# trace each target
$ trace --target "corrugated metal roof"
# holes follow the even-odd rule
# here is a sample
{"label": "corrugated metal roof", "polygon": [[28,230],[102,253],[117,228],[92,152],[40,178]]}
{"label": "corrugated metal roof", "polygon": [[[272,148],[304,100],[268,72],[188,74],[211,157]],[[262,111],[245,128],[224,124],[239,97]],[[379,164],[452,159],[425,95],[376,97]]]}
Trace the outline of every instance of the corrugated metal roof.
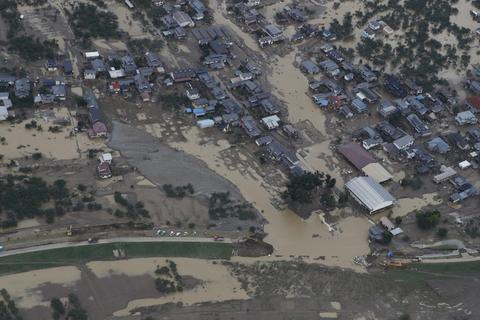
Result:
{"label": "corrugated metal roof", "polygon": [[347,189],[353,194],[357,201],[358,201],[368,209],[372,213],[390,206],[394,203],[395,199],[390,193],[372,178],[367,176],[368,177],[356,177],[349,181],[346,185]]}

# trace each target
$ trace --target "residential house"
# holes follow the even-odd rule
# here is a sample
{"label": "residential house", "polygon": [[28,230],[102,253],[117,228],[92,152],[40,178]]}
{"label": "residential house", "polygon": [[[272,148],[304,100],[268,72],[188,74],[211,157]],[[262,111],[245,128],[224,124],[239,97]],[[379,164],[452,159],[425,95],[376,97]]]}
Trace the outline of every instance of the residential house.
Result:
{"label": "residential house", "polygon": [[354,91],[356,91],[356,97],[368,103],[372,104],[378,101],[380,97],[380,96],[371,89],[369,88],[367,83],[362,83],[358,85]]}
{"label": "residential house", "polygon": [[299,137],[299,133],[298,132],[291,124],[287,124],[282,127],[283,134],[284,133],[287,137],[291,138],[296,139]]}
{"label": "residential house", "polygon": [[278,114],[280,111],[279,107],[270,99],[268,98],[266,99],[262,99],[259,104],[261,109],[262,110],[264,114],[271,115]]}
{"label": "residential house", "polygon": [[200,98],[200,95],[199,90],[193,87],[191,87],[186,90],[186,95],[189,100],[192,101]]}
{"label": "residential house", "polygon": [[280,121],[281,121],[279,117],[277,115],[273,115],[271,116],[265,117],[260,120],[261,123],[269,130],[273,130],[279,127]]}
{"label": "residential house", "polygon": [[469,110],[474,113],[478,113],[480,110],[480,96],[472,96],[468,98],[467,97],[465,104],[468,109]]}
{"label": "residential house", "polygon": [[107,137],[108,132],[107,129],[106,125],[102,122],[100,121],[98,121],[94,123],[93,124],[87,133],[90,139],[101,138]]}
{"label": "residential house", "polygon": [[255,140],[255,142],[259,147],[261,146],[265,146],[269,144],[273,141],[273,138],[269,135],[265,135],[267,136],[263,136]]}
{"label": "residential house", "polygon": [[188,27],[194,27],[195,25],[195,23],[188,14],[183,11],[178,10],[180,11],[175,11],[172,15],[173,20],[181,27],[183,28]]}
{"label": "residential house", "polygon": [[398,98],[403,98],[407,96],[408,94],[407,90],[397,77],[392,75],[387,75],[385,79],[384,86],[387,91],[395,97]]}
{"label": "residential house", "polygon": [[188,0],[188,3],[190,7],[195,13],[193,16],[193,19],[197,20],[201,20],[204,18],[206,10],[207,10],[204,4],[199,0]]}
{"label": "residential house", "polygon": [[419,135],[423,136],[427,136],[431,134],[431,129],[423,122],[420,119],[417,115],[412,113],[413,114],[408,115],[406,118],[409,123]]}
{"label": "residential house", "polygon": [[368,83],[373,82],[377,80],[377,77],[369,67],[368,65],[361,65],[358,70],[359,73],[362,78]]}
{"label": "residential house", "polygon": [[210,54],[203,58],[203,63],[211,68],[216,69],[220,69],[224,68],[226,63],[228,62],[228,58],[227,55],[221,54]]}
{"label": "residential house", "polygon": [[0,73],[0,86],[3,86],[14,85],[16,78],[15,76],[10,75],[2,73]]}
{"label": "residential house", "polygon": [[102,179],[106,179],[112,177],[112,172],[110,166],[111,165],[107,162],[102,162],[97,165],[97,173],[98,177]]}
{"label": "residential house", "polygon": [[411,95],[419,95],[423,93],[423,89],[421,86],[417,85],[415,81],[411,79],[406,79],[404,82],[404,83],[407,88],[407,89]]}
{"label": "residential house", "polygon": [[9,115],[8,109],[6,107],[2,106],[0,106],[0,121],[4,121],[8,119]]}
{"label": "residential house", "polygon": [[[124,69],[120,68],[121,69],[115,69],[114,67],[110,67],[110,68],[108,71],[109,77],[112,79],[117,79],[122,78],[126,76]],[[91,72],[95,73],[94,72],[93,69]]]}
{"label": "residential house", "polygon": [[261,131],[257,126],[256,122],[252,116],[248,115],[241,118],[241,125],[247,135],[251,138],[255,138],[260,136],[262,132]]}
{"label": "residential house", "polygon": [[46,67],[47,71],[52,72],[57,71],[58,67],[56,60],[52,59],[48,59],[46,65]]}
{"label": "residential house", "polygon": [[67,59],[66,58],[63,62],[63,69],[65,74],[69,75],[73,73],[73,66],[71,60]]}
{"label": "residential house", "polygon": [[441,137],[437,137],[427,142],[427,149],[432,152],[436,152],[441,154],[445,154],[449,152],[450,151],[450,147]]}
{"label": "residential house", "polygon": [[370,21],[368,24],[368,26],[372,31],[376,31],[380,30],[381,26],[381,25],[378,21],[374,20],[375,21]]}
{"label": "residential house", "polygon": [[428,112],[428,110],[423,103],[418,100],[417,97],[412,96],[408,96],[410,97],[407,97],[407,101],[412,110],[419,116],[423,116],[427,114]]}
{"label": "residential house", "polygon": [[410,106],[410,105],[406,99],[398,99],[394,100],[394,103],[397,108],[402,115],[407,115],[412,112]]}
{"label": "residential house", "polygon": [[480,128],[476,127],[477,128],[472,128],[468,130],[466,134],[467,134],[468,139],[474,143],[476,143],[480,142]]}
{"label": "residential house", "polygon": [[91,70],[93,70],[98,74],[106,72],[106,67],[104,61],[101,59],[93,59],[95,60],[91,60],[90,66],[91,64]]}
{"label": "residential house", "polygon": [[120,58],[122,66],[122,68],[124,71],[126,75],[134,76],[136,74],[137,66],[135,62],[133,57],[129,55],[125,55]]}
{"label": "residential house", "polygon": [[328,75],[332,77],[339,75],[340,71],[340,69],[338,65],[332,60],[328,59],[329,60],[325,60],[319,63],[320,68]]}
{"label": "residential house", "polygon": [[253,7],[258,6],[262,3],[261,2],[260,0],[245,0],[244,3],[249,7]]}
{"label": "residential house", "polygon": [[227,96],[225,92],[222,88],[218,87],[216,87],[211,90],[212,94],[216,100],[222,100],[227,98]]}
{"label": "residential house", "polygon": [[351,106],[354,111],[358,113],[364,113],[368,112],[368,107],[362,100],[358,98],[354,98],[351,102]]}
{"label": "residential house", "polygon": [[320,71],[319,67],[313,62],[310,60],[306,60],[301,63],[300,67],[304,73],[311,74],[311,75],[319,73]]}
{"label": "residential house", "polygon": [[477,123],[479,121],[478,120],[474,114],[470,111],[469,110],[461,112],[460,112],[456,115],[455,120],[456,121],[458,125],[472,125]]}
{"label": "residential house", "polygon": [[14,92],[16,97],[21,99],[26,98],[31,95],[30,94],[31,88],[29,80],[25,78],[20,78],[22,79],[18,79],[15,81]]}
{"label": "residential house", "polygon": [[264,29],[265,33],[271,38],[273,42],[276,42],[284,40],[283,32],[277,27],[274,25],[271,24],[264,27]]}
{"label": "residential house", "polygon": [[148,81],[143,75],[139,74],[138,74],[134,76],[135,86],[141,97],[144,102],[147,102],[151,100],[152,89],[149,82]]}
{"label": "residential house", "polygon": [[242,107],[234,100],[230,98],[226,98],[228,99],[221,100],[220,103],[226,113],[241,114],[242,114]]}
{"label": "residential house", "polygon": [[376,128],[380,133],[384,139],[389,141],[393,141],[402,137],[406,134],[405,133],[391,124],[387,121],[384,121],[379,123],[376,127]]}
{"label": "residential house", "polygon": [[398,110],[394,104],[390,101],[386,100],[384,100],[380,102],[377,108],[378,113],[384,118],[388,118],[392,116],[398,112]]}
{"label": "residential house", "polygon": [[440,168],[440,173],[434,176],[433,179],[436,184],[446,181],[451,178],[455,176],[458,173],[451,167],[447,167],[444,165],[443,164]]}
{"label": "residential house", "polygon": [[7,109],[7,110],[13,106],[12,102],[9,97],[9,93],[7,92],[0,92],[0,107],[3,107]]}
{"label": "residential house", "polygon": [[92,107],[88,108],[88,117],[91,125],[92,125],[98,122],[102,122],[103,118],[103,116],[99,107]]}
{"label": "residential house", "polygon": [[56,100],[60,100],[62,101],[66,100],[66,89],[65,85],[54,85],[56,86],[52,86],[52,93],[54,96]]}
{"label": "residential house", "polygon": [[89,52],[85,52],[84,55],[86,59],[92,59],[99,58],[100,56],[99,52],[97,51],[91,51]]}
{"label": "residential house", "polygon": [[96,79],[96,71],[92,69],[88,69],[84,70],[84,79],[87,80],[92,80]]}
{"label": "residential house", "polygon": [[158,53],[151,51],[147,52],[145,54],[146,61],[148,66],[155,69],[156,71],[160,73],[164,73],[166,71],[165,70],[161,61]]}
{"label": "residential house", "polygon": [[447,136],[447,138],[451,144],[457,147],[458,149],[463,150],[469,150],[470,148],[470,146],[468,142],[462,134],[458,132],[454,132],[456,133],[449,133]]}
{"label": "residential house", "polygon": [[368,29],[364,29],[361,34],[361,38],[364,39],[369,39],[373,40],[374,39],[376,35],[375,34],[372,30]]}
{"label": "residential house", "polygon": [[414,146],[413,145],[415,141],[413,137],[407,134],[407,135],[404,136],[395,140],[394,139],[393,145],[399,150],[406,150],[412,146]]}
{"label": "residential house", "polygon": [[307,17],[305,11],[301,8],[296,6],[291,8],[288,6],[287,5],[284,9],[284,12],[293,20],[297,22],[301,22],[302,23],[306,21],[307,19]]}
{"label": "residential house", "polygon": [[194,77],[195,79],[196,74],[195,70],[190,68],[188,69],[182,69],[176,70],[170,73],[170,76],[175,83],[186,82],[193,80]]}

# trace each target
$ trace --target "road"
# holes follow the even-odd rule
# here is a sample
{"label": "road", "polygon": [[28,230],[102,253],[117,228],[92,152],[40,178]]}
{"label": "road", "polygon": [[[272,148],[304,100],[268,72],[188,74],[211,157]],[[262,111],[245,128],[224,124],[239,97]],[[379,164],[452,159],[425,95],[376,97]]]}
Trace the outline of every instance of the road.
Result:
{"label": "road", "polygon": [[[78,242],[66,242],[43,245],[35,246],[19,249],[7,250],[0,253],[0,258],[3,257],[26,253],[37,252],[47,250],[65,248],[69,247],[92,246],[100,244],[125,243],[159,242],[192,242],[209,243],[216,242],[213,238],[199,237],[116,237],[118,238],[101,239],[96,243],[91,244],[86,241]],[[225,238],[221,243],[232,243],[232,239]]]}

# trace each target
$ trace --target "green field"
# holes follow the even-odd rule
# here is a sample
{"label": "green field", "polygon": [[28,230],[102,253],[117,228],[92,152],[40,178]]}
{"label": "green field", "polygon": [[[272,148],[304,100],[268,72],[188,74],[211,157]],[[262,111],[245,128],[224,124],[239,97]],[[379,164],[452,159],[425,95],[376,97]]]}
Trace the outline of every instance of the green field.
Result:
{"label": "green field", "polygon": [[72,265],[97,260],[114,260],[113,249],[124,249],[126,258],[155,257],[180,257],[210,259],[230,259],[232,251],[232,244],[224,243],[177,242],[145,242],[137,243],[131,242],[129,243],[101,244],[45,250],[43,251],[0,257],[0,275],[23,272],[33,270],[59,266]]}
{"label": "green field", "polygon": [[434,263],[436,264],[418,263],[412,264],[408,270],[402,270],[388,271],[382,276],[392,280],[409,281],[418,281],[434,279],[451,278],[463,278],[480,279],[480,261],[474,261],[470,262],[448,263]]}

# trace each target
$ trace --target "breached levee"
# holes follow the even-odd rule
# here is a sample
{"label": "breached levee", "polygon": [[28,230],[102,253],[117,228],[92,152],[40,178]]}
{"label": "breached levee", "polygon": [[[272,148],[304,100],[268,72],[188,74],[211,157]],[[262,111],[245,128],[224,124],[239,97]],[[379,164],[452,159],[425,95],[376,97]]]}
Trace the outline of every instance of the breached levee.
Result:
{"label": "breached levee", "polygon": [[156,184],[172,183],[176,185],[191,183],[199,190],[205,193],[230,190],[234,194],[252,203],[268,222],[265,226],[266,241],[275,247],[274,256],[263,259],[288,259],[301,256],[307,261],[361,270],[351,261],[354,256],[370,253],[367,241],[369,224],[366,219],[352,217],[338,222],[338,229],[343,232],[330,233],[327,227],[316,214],[304,221],[289,209],[279,210],[270,203],[279,195],[265,188],[265,181],[252,169],[247,169],[249,174],[232,169],[220,158],[221,151],[231,147],[228,143],[200,142],[200,132],[195,126],[184,133],[186,141],[172,143],[168,146],[142,130],[115,121],[112,139],[109,146],[120,151],[129,163],[137,168],[143,175]]}

